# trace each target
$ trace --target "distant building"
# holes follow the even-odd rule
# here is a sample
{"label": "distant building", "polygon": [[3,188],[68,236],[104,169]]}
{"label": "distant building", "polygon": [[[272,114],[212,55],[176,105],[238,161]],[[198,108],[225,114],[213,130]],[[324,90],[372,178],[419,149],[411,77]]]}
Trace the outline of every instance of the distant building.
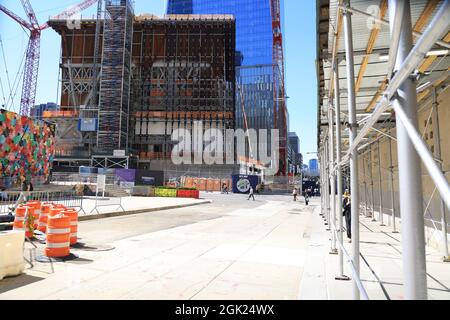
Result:
{"label": "distant building", "polygon": [[[236,71],[236,81],[235,120],[236,128],[269,129],[275,128],[279,130],[280,144],[280,167],[279,171],[283,176],[290,171],[286,162],[289,157],[289,144],[287,140],[288,122],[288,113],[282,102],[284,98],[280,90],[274,90],[284,85],[280,76],[281,65],[275,66],[279,62],[273,60],[273,25],[271,13],[271,3],[267,0],[223,0],[219,1],[201,0],[167,0],[167,14],[232,14],[236,20],[236,49],[235,59]],[[284,0],[280,0],[281,28],[282,34],[284,30]],[[271,147],[269,142],[268,149]]]}
{"label": "distant building", "polygon": [[300,174],[301,170],[302,158],[302,156],[300,152],[300,141],[296,133],[294,132],[289,132],[288,137],[288,143],[289,141],[288,148],[288,157],[289,169],[289,173],[296,174]]}
{"label": "distant building", "polygon": [[45,111],[54,111],[59,110],[59,105],[53,102],[47,102],[46,104],[42,104],[36,105],[35,106],[31,108],[30,115],[30,117],[35,119],[42,120]]}
{"label": "distant building", "polygon": [[[229,168],[219,164],[211,174],[212,166],[201,165],[181,167],[171,162],[171,153],[178,141],[172,140],[173,130],[184,129],[192,133],[198,122],[202,121],[202,126],[196,132],[202,134],[209,129],[234,129],[235,125],[235,18],[231,15],[200,15],[190,16],[168,15],[161,17],[150,15],[134,15],[131,0],[107,1],[105,18],[100,27],[101,36],[99,58],[101,70],[96,92],[92,91],[93,57],[95,41],[96,20],[82,20],[78,29],[69,28],[65,19],[51,19],[48,23],[61,37],[62,52],[61,57],[61,110],[47,116],[58,123],[55,161],[61,166],[91,165],[98,166],[120,166],[148,170],[165,170],[167,178],[176,177],[191,169],[197,175],[228,176],[233,173],[234,166]],[[76,76],[72,85],[69,75],[71,70]],[[95,95],[90,103],[87,99],[91,92]]]}
{"label": "distant building", "polygon": [[310,159],[309,162],[309,170],[311,175],[317,175],[319,174],[318,161],[317,159]]}

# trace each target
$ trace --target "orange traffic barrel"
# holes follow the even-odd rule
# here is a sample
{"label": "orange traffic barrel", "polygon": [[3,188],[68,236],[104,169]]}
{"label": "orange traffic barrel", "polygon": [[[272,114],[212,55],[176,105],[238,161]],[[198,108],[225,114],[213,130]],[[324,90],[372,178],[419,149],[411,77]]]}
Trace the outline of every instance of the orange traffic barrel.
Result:
{"label": "orange traffic barrel", "polygon": [[70,255],[70,218],[62,214],[58,214],[53,216],[48,217],[46,235],[46,246],[44,252],[45,256],[50,257],[64,257]]}
{"label": "orange traffic barrel", "polygon": [[53,205],[52,205],[49,212],[49,217],[58,215],[62,210],[63,212],[63,208],[57,207],[56,207]]}
{"label": "orange traffic barrel", "polygon": [[38,228],[38,223],[40,214],[41,206],[41,202],[37,200],[32,200],[34,201],[28,201],[26,204],[26,206],[30,206],[35,209],[34,210],[33,214],[34,220],[33,228],[36,229]]}
{"label": "orange traffic barrel", "polygon": [[24,219],[25,235],[28,238],[30,238],[34,236],[34,225],[35,215],[35,211],[34,207],[26,205],[22,206],[26,208],[25,221]]}
{"label": "orange traffic barrel", "polygon": [[24,231],[25,231],[24,223],[26,214],[27,212],[27,207],[21,206],[20,206],[15,209],[15,216],[13,226],[13,230]]}
{"label": "orange traffic barrel", "polygon": [[70,245],[73,245],[77,243],[77,229],[78,213],[76,210],[72,209],[69,208],[69,209],[62,211],[61,214],[63,214],[69,217],[70,219]]}
{"label": "orange traffic barrel", "polygon": [[38,230],[44,233],[46,232],[46,229],[48,217],[50,213],[51,205],[49,204],[42,204],[41,207],[38,225]]}

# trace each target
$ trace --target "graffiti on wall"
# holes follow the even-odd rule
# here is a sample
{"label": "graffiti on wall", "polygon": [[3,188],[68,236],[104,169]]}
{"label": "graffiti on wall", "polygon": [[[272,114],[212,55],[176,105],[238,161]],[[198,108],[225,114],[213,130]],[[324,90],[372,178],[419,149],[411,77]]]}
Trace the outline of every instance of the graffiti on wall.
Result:
{"label": "graffiti on wall", "polygon": [[51,169],[54,153],[55,138],[54,133],[54,126],[38,120],[34,120],[28,117],[4,110],[0,110],[0,178],[15,177],[22,175],[29,177],[47,177]]}

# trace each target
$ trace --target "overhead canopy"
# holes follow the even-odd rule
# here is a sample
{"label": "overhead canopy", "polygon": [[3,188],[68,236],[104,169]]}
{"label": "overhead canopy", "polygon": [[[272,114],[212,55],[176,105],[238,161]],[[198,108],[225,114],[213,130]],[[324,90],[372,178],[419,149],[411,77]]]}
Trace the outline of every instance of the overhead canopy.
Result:
{"label": "overhead canopy", "polygon": [[[389,21],[388,0],[354,0],[349,2],[352,15],[353,45],[357,117],[357,121],[363,121],[373,110],[380,99],[387,85],[389,47],[390,43]],[[336,44],[335,52],[339,60],[339,76],[341,119],[344,123],[348,119],[346,65],[342,17],[339,7],[343,0],[318,0],[317,5],[317,65],[318,87],[318,141],[319,147],[326,133],[325,129],[328,125],[327,112],[329,105],[334,103],[329,98],[330,94],[334,89],[332,66],[333,48]],[[417,83],[417,87],[430,84],[437,86],[448,82],[450,61],[448,46],[436,43],[430,52],[430,56],[424,58],[418,69],[420,77]],[[413,31],[422,33],[433,18],[443,1],[410,0]],[[374,127],[381,130],[396,120],[392,114],[387,113],[382,115]],[[418,93],[419,108],[430,96],[432,90],[426,89]],[[442,42],[450,43],[450,32],[443,30]],[[347,131],[344,126],[342,137],[346,145],[348,137]],[[372,15],[385,21],[379,23],[368,15]],[[379,131],[372,130],[370,136],[379,135]],[[415,44],[419,37],[413,37]]]}

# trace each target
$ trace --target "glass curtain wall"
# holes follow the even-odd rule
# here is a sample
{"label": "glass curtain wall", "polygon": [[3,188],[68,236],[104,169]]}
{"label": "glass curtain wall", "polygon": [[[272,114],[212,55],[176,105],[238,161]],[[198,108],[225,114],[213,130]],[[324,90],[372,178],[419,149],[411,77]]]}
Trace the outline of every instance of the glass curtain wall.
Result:
{"label": "glass curtain wall", "polygon": [[[273,77],[272,20],[270,9],[270,0],[168,0],[167,14],[231,14],[235,16],[236,22],[236,92],[235,116],[236,128],[245,129],[244,109],[248,128],[261,129],[268,129],[269,133],[275,124],[274,109],[274,90],[273,81],[280,81],[279,74]],[[284,18],[284,4],[281,0],[281,14]],[[280,130],[280,115],[278,117],[277,126]],[[268,151],[270,151],[270,135],[268,137]],[[282,129],[287,131],[287,127]],[[284,25],[282,21],[282,30]]]}

